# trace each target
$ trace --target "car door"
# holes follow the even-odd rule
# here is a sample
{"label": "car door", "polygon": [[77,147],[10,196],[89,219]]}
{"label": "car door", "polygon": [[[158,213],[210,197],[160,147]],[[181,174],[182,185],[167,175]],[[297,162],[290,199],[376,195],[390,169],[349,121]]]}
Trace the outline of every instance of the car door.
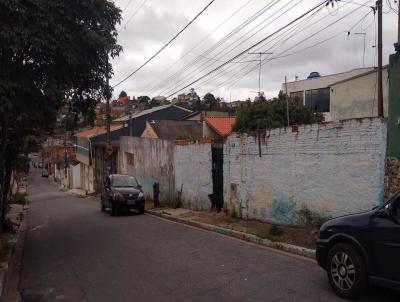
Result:
{"label": "car door", "polygon": [[370,232],[372,242],[371,243],[371,248],[373,252],[373,259],[371,259],[374,265],[374,269],[375,277],[387,279],[398,282],[400,282],[400,205],[400,196],[398,196],[390,203],[391,209],[390,213],[383,211],[384,214],[380,215],[376,215],[372,218]]}

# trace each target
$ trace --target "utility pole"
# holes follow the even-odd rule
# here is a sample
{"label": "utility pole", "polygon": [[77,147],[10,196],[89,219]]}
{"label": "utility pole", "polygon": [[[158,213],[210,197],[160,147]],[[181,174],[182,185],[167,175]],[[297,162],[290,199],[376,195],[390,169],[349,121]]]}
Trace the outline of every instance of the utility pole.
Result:
{"label": "utility pole", "polygon": [[365,66],[365,59],[366,43],[366,33],[360,32],[359,33],[355,33],[355,35],[362,35],[363,37],[363,69]]}
{"label": "utility pole", "polygon": [[68,170],[67,172],[67,159],[68,161],[67,156],[67,130],[64,135],[64,184],[67,184],[67,176],[68,178],[67,174]]}
{"label": "utility pole", "polygon": [[383,106],[383,91],[382,66],[382,40],[383,42],[382,36],[383,32],[382,27],[382,0],[379,0],[375,3],[377,4],[378,14],[378,117],[382,118],[384,117]]}
{"label": "utility pole", "polygon": [[269,52],[250,52],[247,54],[258,55],[259,55],[259,86],[258,95],[260,98],[261,94],[261,76],[262,60],[262,55],[269,55],[273,53]]}
{"label": "utility pole", "polygon": [[[111,161],[112,149],[111,145],[110,128],[111,121],[110,108],[110,100],[111,94],[109,82],[109,59],[108,54],[107,52],[107,56],[106,65],[107,63],[106,70],[106,140],[107,148],[106,152],[107,156],[107,175],[111,175]],[[108,151],[111,150],[111,152]]]}
{"label": "utility pole", "polygon": [[290,126],[289,109],[288,91],[287,84],[287,76],[285,76],[285,95],[286,103],[287,119],[287,124],[288,128]]}
{"label": "utility pole", "polygon": [[398,39],[396,44],[395,42],[395,49],[397,53],[400,53],[400,0],[397,0],[398,4]]}

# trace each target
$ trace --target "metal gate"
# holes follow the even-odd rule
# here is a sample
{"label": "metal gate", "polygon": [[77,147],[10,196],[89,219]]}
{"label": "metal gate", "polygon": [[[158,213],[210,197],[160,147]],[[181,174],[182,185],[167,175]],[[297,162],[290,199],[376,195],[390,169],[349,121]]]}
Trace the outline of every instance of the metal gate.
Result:
{"label": "metal gate", "polygon": [[217,145],[219,146],[212,146],[212,171],[213,193],[213,198],[215,203],[218,210],[221,210],[223,206],[223,149],[222,145]]}

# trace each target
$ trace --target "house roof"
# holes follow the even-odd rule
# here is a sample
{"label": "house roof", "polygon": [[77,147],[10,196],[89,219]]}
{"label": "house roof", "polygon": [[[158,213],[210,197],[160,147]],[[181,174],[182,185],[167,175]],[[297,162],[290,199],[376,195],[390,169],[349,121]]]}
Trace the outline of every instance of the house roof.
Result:
{"label": "house roof", "polygon": [[175,140],[181,138],[202,138],[203,132],[202,122],[198,121],[184,120],[185,121],[163,120],[158,121],[152,121],[148,122],[155,132],[160,139],[171,140]]}
{"label": "house roof", "polygon": [[214,130],[220,135],[224,137],[228,136],[232,131],[232,127],[235,122],[236,118],[237,117],[231,116],[227,117],[217,116],[206,116],[205,119],[206,123]]}
{"label": "house roof", "polygon": [[188,112],[189,115],[190,113],[191,115],[192,111],[182,107],[170,104],[166,104],[168,105],[163,105],[155,107],[138,112],[131,115],[126,115],[121,117],[117,119],[114,120],[117,121],[126,121],[150,114],[157,111],[169,108],[170,107],[176,107],[183,110]]}
{"label": "house roof", "polygon": [[[97,126],[99,127],[94,127],[90,129],[84,130],[75,134],[76,137],[83,137],[89,138],[102,134],[106,133],[106,126]],[[120,125],[111,125],[110,128],[112,130],[116,130],[122,128],[122,126]]]}

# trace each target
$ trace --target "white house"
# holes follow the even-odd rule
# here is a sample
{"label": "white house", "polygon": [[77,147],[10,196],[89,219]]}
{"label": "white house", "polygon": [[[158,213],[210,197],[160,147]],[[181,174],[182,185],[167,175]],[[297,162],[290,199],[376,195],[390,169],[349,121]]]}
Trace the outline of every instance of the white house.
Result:
{"label": "white house", "polygon": [[[315,111],[324,113],[326,122],[327,121],[376,116],[377,82],[377,68],[370,67],[356,69],[346,72],[323,76],[310,77],[303,80],[298,80],[282,84],[282,91],[287,90],[288,95],[301,101],[304,105],[312,107]],[[383,85],[384,95],[384,106],[385,112],[387,112],[388,94],[388,75],[387,66],[385,66],[383,71],[384,87]]]}

